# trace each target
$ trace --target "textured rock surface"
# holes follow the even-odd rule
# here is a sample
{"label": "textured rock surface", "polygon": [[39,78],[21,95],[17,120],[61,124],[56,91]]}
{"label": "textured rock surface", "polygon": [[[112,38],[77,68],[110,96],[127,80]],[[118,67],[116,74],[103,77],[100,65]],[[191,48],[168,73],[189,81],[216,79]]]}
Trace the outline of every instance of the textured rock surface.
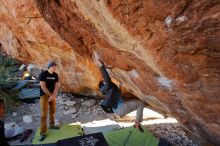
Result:
{"label": "textured rock surface", "polygon": [[63,89],[67,91],[72,91],[78,93],[82,93],[90,95],[96,95],[93,89],[97,89],[97,83],[99,78],[97,79],[92,75],[97,74],[97,70],[93,63],[86,58],[84,58],[77,54],[68,43],[65,42],[50,26],[44,19],[40,13],[35,2],[33,1],[22,0],[20,1],[13,0],[11,1],[0,1],[0,29],[1,27],[0,35],[0,41],[8,53],[22,61],[26,63],[32,63],[38,65],[39,68],[44,68],[46,65],[49,59],[53,59],[57,61],[61,69],[57,71],[61,77],[61,84]]}
{"label": "textured rock surface", "polygon": [[168,0],[164,1],[160,0],[101,0],[97,1],[79,0],[67,0],[63,1],[59,0],[18,0],[20,1],[12,0],[8,1],[4,0],[0,0],[0,41],[7,52],[13,56],[27,63],[34,63],[39,67],[43,68],[48,59],[53,58],[58,62],[61,85],[64,90],[82,94],[93,95],[97,95],[97,86],[98,82],[101,78],[99,71],[92,62],[92,56],[95,51],[99,53],[103,61],[108,65],[113,67],[110,71],[111,75],[115,80],[124,84],[125,89],[134,95],[146,102],[152,107],[162,112],[170,114],[176,117],[195,136],[205,141],[220,144],[220,27],[220,0],[186,0],[174,1]]}

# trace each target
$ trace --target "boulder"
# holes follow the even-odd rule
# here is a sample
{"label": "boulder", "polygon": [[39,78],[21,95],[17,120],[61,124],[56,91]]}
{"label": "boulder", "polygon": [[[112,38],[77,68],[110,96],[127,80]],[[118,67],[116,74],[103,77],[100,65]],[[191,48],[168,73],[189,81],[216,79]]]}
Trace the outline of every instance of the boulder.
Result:
{"label": "boulder", "polygon": [[60,78],[61,88],[66,91],[84,95],[96,96],[100,96],[98,89],[98,84],[102,77],[98,68],[94,65],[92,57],[95,51],[99,53],[103,62],[112,69],[108,70],[115,84],[123,83],[124,89],[131,94],[147,103],[152,108],[163,113],[169,114],[177,118],[180,123],[182,123],[190,135],[196,138],[198,143],[205,144],[207,141],[220,146],[220,102],[219,98],[220,94],[220,26],[219,0],[202,0],[198,1],[182,0],[178,1],[158,0],[139,1],[115,0],[96,1],[80,0],[63,1],[59,0],[52,1],[48,0],[21,0],[17,1],[13,0],[8,1],[0,0],[0,42],[7,53],[26,64],[33,63],[38,69],[46,69],[46,65],[49,59],[55,60],[58,65],[57,71]]}

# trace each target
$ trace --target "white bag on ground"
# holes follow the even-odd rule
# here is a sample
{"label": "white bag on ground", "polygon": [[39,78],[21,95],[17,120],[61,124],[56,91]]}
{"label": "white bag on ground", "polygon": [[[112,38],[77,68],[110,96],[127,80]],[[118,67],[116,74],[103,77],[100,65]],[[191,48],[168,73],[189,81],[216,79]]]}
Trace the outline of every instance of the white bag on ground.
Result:
{"label": "white bag on ground", "polygon": [[4,128],[5,126],[5,137],[7,138],[11,138],[23,133],[25,130],[23,127],[19,127],[16,123],[7,123],[9,124],[5,124]]}

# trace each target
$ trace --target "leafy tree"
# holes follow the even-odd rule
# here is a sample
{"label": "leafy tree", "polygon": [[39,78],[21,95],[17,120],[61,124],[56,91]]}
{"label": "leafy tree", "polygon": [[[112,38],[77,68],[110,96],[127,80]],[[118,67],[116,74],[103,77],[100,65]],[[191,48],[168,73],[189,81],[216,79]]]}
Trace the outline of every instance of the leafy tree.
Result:
{"label": "leafy tree", "polygon": [[7,109],[12,109],[12,99],[17,96],[17,91],[11,89],[16,85],[16,84],[18,80],[18,65],[17,61],[12,58],[6,57],[5,57],[0,60],[0,99],[4,100],[4,101],[6,105]]}

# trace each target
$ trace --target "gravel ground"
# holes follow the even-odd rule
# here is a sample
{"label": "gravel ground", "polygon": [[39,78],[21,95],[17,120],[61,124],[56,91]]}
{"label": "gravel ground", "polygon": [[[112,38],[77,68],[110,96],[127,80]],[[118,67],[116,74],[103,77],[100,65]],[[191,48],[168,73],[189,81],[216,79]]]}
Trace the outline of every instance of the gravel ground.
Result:
{"label": "gravel ground", "polygon": [[[120,119],[113,114],[107,114],[100,108],[99,103],[100,105],[100,100],[94,99],[88,97],[75,95],[68,93],[62,93],[64,92],[58,94],[57,101],[57,105],[56,120],[60,121],[63,123],[68,123],[79,122],[83,124],[94,121],[98,121],[108,119],[117,123],[122,126],[129,126],[133,124],[134,116],[127,116],[124,118]],[[174,118],[164,119],[162,115],[152,112],[151,113],[147,110],[144,114],[145,115],[143,125],[147,127],[156,137],[165,139],[175,146],[197,146],[186,134],[183,129],[183,128]],[[32,128],[33,132],[30,136],[25,142],[21,143],[20,144],[19,140],[10,141],[10,144],[22,145],[31,143],[33,139],[35,133],[40,124],[40,114],[39,99],[37,102],[32,104],[22,103],[17,104],[15,110],[12,112],[7,114],[5,120],[4,118],[6,124],[11,122],[15,122],[19,126],[27,128]],[[31,119],[26,119],[25,123],[23,117],[25,116],[31,117]],[[28,124],[28,120],[31,120]]]}

